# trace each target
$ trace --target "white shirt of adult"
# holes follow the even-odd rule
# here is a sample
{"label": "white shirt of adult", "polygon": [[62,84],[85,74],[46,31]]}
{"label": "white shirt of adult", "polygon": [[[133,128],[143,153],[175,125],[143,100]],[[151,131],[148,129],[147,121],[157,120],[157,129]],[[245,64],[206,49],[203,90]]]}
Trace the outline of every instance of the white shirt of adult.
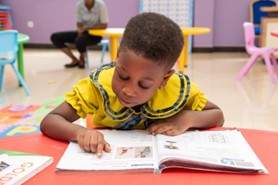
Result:
{"label": "white shirt of adult", "polygon": [[77,23],[82,23],[84,27],[85,26],[92,27],[95,25],[106,23],[108,23],[108,16],[107,9],[105,3],[101,0],[95,0],[94,6],[89,10],[87,8],[85,4],[85,0],[81,0],[77,3],[76,10],[76,18]]}

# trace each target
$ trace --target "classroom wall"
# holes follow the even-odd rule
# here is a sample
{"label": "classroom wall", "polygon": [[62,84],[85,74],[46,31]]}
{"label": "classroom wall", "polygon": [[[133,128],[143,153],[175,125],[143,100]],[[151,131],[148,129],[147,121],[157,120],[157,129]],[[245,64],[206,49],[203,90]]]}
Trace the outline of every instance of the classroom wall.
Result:
{"label": "classroom wall", "polygon": [[213,42],[215,46],[244,46],[243,26],[243,22],[248,21],[250,16],[249,11],[249,5],[251,1],[252,0],[215,0],[215,4],[214,11],[215,9],[214,20],[214,33]]}
{"label": "classroom wall", "polygon": [[[210,34],[194,36],[193,47],[240,47],[244,46],[243,37],[242,23],[249,20],[249,6],[250,0],[194,0],[194,26],[207,27],[211,28],[212,32]],[[14,0],[0,0],[1,4],[10,6],[12,8],[12,12],[15,28],[21,32],[30,35],[30,43],[43,44],[50,44],[49,36],[56,31],[68,30],[75,29],[75,5],[78,0],[50,0],[46,1],[38,0],[22,0],[18,1]],[[107,5],[110,20],[109,27],[124,27],[131,16],[132,17],[138,13],[139,5],[139,0],[104,0]],[[28,27],[28,21],[31,21],[35,24],[33,28]]]}

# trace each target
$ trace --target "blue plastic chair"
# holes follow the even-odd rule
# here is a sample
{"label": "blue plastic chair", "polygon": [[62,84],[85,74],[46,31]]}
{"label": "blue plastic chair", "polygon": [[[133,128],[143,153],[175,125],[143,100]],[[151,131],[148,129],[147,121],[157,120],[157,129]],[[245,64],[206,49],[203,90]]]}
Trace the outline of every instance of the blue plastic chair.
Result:
{"label": "blue plastic chair", "polygon": [[0,76],[0,92],[1,92],[3,84],[4,75],[4,71],[5,65],[10,64],[17,76],[20,83],[24,89],[27,95],[30,96],[31,94],[25,82],[17,69],[14,64],[15,64],[17,58],[18,46],[18,32],[15,30],[2,30],[4,31],[0,31]]}
{"label": "blue plastic chair", "polygon": [[[104,57],[105,53],[107,50],[108,49],[109,51],[109,44],[110,44],[108,39],[102,39],[100,43],[97,44],[98,46],[102,46],[102,53],[100,61],[101,64],[103,64]],[[85,64],[88,69],[89,66],[89,59],[88,52],[89,50],[87,46],[86,51],[86,55]]]}

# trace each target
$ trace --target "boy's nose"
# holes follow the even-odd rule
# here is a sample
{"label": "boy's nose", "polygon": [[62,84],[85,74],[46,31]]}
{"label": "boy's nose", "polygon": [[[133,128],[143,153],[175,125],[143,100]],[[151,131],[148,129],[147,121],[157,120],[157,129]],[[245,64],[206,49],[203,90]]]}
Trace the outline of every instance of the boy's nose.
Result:
{"label": "boy's nose", "polygon": [[124,87],[122,90],[125,95],[129,96],[134,97],[136,93],[134,89],[129,87]]}

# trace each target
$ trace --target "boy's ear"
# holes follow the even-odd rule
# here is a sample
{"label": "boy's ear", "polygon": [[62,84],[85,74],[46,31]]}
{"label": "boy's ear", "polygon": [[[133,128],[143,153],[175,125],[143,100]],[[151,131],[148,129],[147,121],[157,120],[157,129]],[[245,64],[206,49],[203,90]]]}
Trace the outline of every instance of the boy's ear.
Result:
{"label": "boy's ear", "polygon": [[117,51],[116,60],[114,62],[118,59],[119,55],[119,51]]}
{"label": "boy's ear", "polygon": [[174,74],[175,70],[173,69],[169,70],[164,76],[164,78],[162,82],[161,83],[160,88],[163,88],[167,83],[167,82],[172,75]]}

